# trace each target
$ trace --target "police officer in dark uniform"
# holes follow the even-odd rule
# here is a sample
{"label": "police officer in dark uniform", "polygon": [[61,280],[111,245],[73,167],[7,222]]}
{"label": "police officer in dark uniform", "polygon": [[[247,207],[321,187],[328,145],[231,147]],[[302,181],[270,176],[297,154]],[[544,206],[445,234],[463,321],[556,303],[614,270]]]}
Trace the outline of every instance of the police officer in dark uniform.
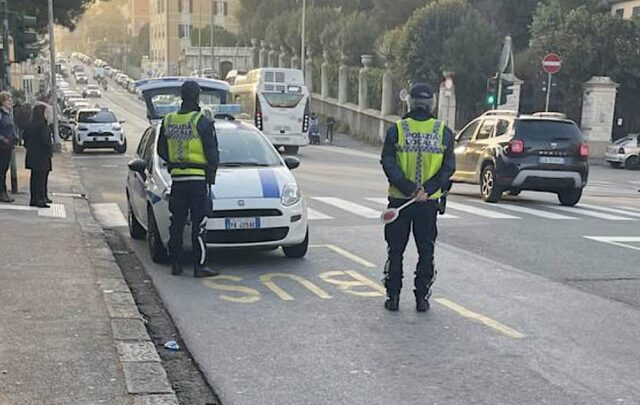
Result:
{"label": "police officer in dark uniform", "polygon": [[435,119],[432,114],[435,102],[433,92],[428,84],[419,83],[412,86],[409,97],[410,111],[395,125],[388,129],[382,153],[381,163],[389,183],[389,208],[398,208],[414,197],[417,201],[402,210],[397,220],[385,226],[385,239],[388,245],[388,257],[384,273],[384,282],[387,292],[386,309],[396,312],[399,308],[399,299],[402,286],[404,252],[412,230],[420,258],[415,272],[414,289],[417,312],[426,312],[429,308],[429,299],[436,272],[434,266],[434,251],[437,234],[436,218],[439,206],[438,201],[443,195],[455,170],[454,135],[443,122]]}
{"label": "police officer in dark uniform", "polygon": [[192,226],[192,244],[194,255],[194,277],[198,278],[218,275],[219,273],[205,266],[206,260],[206,213],[211,209],[210,188],[214,181],[219,159],[218,145],[213,121],[209,119],[200,111],[199,100],[201,89],[196,81],[185,81],[181,88],[182,104],[180,110],[166,115],[163,121],[158,142],[158,153],[167,163],[172,179],[169,207],[171,214],[169,253],[172,264],[172,275],[180,275],[183,271],[182,263],[183,255],[183,234],[189,212]]}

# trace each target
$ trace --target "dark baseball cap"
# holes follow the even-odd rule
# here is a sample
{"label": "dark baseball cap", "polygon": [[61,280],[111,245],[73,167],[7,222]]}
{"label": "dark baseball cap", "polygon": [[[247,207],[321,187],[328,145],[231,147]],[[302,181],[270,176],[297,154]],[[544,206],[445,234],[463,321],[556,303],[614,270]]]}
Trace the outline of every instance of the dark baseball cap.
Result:
{"label": "dark baseball cap", "polygon": [[433,89],[428,84],[424,83],[415,83],[411,88],[410,93],[410,97],[413,98],[432,99],[434,94]]}
{"label": "dark baseball cap", "polygon": [[194,100],[198,98],[201,92],[201,88],[197,82],[192,80],[186,80],[181,87],[181,93],[182,99]]}

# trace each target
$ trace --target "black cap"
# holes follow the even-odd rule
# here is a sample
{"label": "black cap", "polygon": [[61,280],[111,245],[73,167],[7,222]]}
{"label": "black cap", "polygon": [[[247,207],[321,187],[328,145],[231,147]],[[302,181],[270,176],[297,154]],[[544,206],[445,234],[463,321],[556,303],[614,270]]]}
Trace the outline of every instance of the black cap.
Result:
{"label": "black cap", "polygon": [[188,80],[184,82],[181,88],[181,96],[183,100],[194,100],[198,99],[201,92],[201,88],[197,82],[192,80]]}
{"label": "black cap", "polygon": [[429,99],[433,98],[434,94],[432,88],[428,84],[424,83],[415,83],[411,88],[410,93],[410,97],[413,98]]}

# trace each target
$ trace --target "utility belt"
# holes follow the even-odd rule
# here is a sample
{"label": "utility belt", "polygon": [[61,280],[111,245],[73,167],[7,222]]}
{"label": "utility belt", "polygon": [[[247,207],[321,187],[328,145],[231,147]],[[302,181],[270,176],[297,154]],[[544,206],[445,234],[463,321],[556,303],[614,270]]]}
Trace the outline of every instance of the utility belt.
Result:
{"label": "utility belt", "polygon": [[216,168],[210,165],[206,164],[193,163],[183,162],[170,162],[167,164],[169,173],[174,169],[199,169],[204,170],[205,174],[205,178],[209,184],[215,184]]}

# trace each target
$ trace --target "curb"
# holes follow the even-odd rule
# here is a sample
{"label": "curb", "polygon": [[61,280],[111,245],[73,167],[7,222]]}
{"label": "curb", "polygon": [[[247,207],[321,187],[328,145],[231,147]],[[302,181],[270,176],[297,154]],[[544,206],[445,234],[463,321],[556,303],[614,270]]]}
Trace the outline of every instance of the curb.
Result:
{"label": "curb", "polygon": [[[134,405],[179,405],[178,399],[170,383],[157,351],[146,330],[145,321],[139,312],[133,297],[106,239],[104,231],[95,218],[86,199],[73,199],[73,206],[76,216],[83,232],[87,237],[87,245],[93,250],[93,255],[89,258],[96,276],[96,287],[102,294],[105,306],[110,318],[112,334],[123,372],[128,393]],[[77,172],[73,176],[72,190],[76,194],[87,195]],[[76,167],[68,155],[68,146],[64,144],[62,150],[72,167]]]}

